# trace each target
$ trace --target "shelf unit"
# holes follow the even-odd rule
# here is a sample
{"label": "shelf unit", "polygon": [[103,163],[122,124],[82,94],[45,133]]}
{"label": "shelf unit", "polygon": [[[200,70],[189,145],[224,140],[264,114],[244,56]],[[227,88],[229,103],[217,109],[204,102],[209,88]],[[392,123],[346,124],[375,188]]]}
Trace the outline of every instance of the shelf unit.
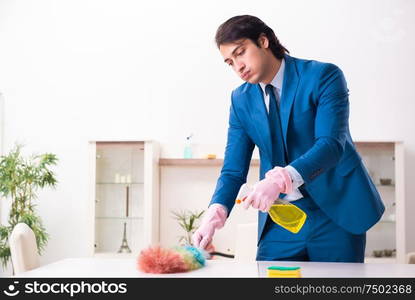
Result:
{"label": "shelf unit", "polygon": [[[160,244],[167,247],[173,246],[178,244],[178,238],[184,234],[183,230],[172,216],[173,211],[178,212],[188,210],[194,212],[206,209],[210,201],[216,185],[224,160],[221,158],[212,159],[202,158],[161,158],[159,163],[160,167],[160,179],[161,183],[160,190]],[[228,254],[234,254],[235,244],[235,236],[238,224],[245,223],[257,222],[257,212],[254,210],[245,210],[240,207],[235,207],[232,212],[232,216],[227,220],[226,225],[215,233],[213,243],[216,251]],[[258,179],[259,173],[259,159],[254,157],[251,161],[251,167],[249,171],[247,180],[251,184],[255,183]],[[214,259],[230,259],[218,256]]]}
{"label": "shelf unit", "polygon": [[159,145],[154,141],[90,141],[90,203],[89,208],[91,217],[89,221],[90,235],[90,255],[110,257],[125,257],[136,256],[141,249],[149,245],[158,243],[159,239]]}
{"label": "shelf unit", "polygon": [[[202,159],[204,158],[197,159],[193,159],[167,158],[161,158],[159,162],[160,166],[222,166],[224,161],[223,159]],[[252,159],[251,162],[251,166],[259,166],[259,159]]]}
{"label": "shelf unit", "polygon": [[[367,169],[380,195],[385,206],[385,212],[379,222],[372,227],[367,233],[366,255],[365,262],[376,263],[405,263],[406,257],[406,246],[405,242],[406,232],[405,221],[404,164],[404,146],[402,142],[396,141],[357,141],[355,145],[362,158],[363,162]],[[395,250],[396,255],[376,257],[372,253],[376,250]],[[380,178],[386,178],[391,179],[391,184],[385,185],[380,183]]]}
{"label": "shelf unit", "polygon": [[[366,256],[365,261],[372,263],[405,263],[406,251],[405,239],[406,231],[405,225],[404,168],[404,146],[402,142],[396,141],[356,141],[355,145],[363,160],[376,187],[379,192],[386,207],[385,212],[380,221],[376,224],[368,231],[367,236]],[[188,168],[186,172],[197,172],[192,170],[196,170],[200,167],[201,172],[208,172],[206,176],[210,180],[216,180],[219,169],[223,164],[223,159],[192,159],[164,158],[160,160],[160,165],[166,174],[171,174],[169,178],[180,176],[179,173],[181,168]],[[396,249],[396,255],[389,257],[373,257],[373,250],[383,250],[385,249],[391,250]],[[393,179],[390,185],[382,185],[379,180],[384,177]],[[169,201],[163,200],[166,207],[171,201],[178,201],[170,198],[169,192],[163,192],[163,197],[167,197]],[[259,159],[253,159],[250,166],[259,166]],[[179,199],[183,199],[190,196],[180,193]],[[233,231],[226,227],[221,231],[229,233]],[[203,171],[206,167],[212,167],[214,171]],[[223,241],[219,239],[218,244],[222,243],[225,244],[226,237],[223,237]],[[163,225],[164,230],[174,224]],[[254,181],[258,179],[256,173],[251,180]],[[208,198],[203,202],[208,204]],[[232,213],[238,213],[237,209]],[[164,217],[168,220],[168,214]],[[167,190],[171,188],[163,188]],[[179,202],[180,205],[185,206]]]}

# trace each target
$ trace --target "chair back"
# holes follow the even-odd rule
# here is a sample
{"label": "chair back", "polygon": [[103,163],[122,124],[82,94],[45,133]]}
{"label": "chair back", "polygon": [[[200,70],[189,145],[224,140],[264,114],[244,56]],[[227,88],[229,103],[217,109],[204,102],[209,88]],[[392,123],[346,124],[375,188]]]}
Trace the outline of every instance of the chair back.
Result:
{"label": "chair back", "polygon": [[39,267],[39,257],[37,247],[36,239],[35,235],[33,231],[27,224],[23,223],[18,223],[14,228],[9,238],[9,243],[14,274],[16,275],[33,269]]}

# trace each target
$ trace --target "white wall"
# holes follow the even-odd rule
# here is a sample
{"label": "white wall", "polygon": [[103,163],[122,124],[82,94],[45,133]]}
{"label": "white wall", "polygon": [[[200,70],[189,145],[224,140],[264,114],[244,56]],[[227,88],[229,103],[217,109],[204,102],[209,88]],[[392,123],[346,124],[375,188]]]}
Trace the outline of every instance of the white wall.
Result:
{"label": "white wall", "polygon": [[[60,183],[55,191],[41,191],[38,209],[51,236],[47,251],[41,261],[45,263],[69,256],[83,256],[87,251],[85,226],[88,195],[88,141],[99,139],[154,139],[161,142],[163,157],[181,157],[185,135],[193,131],[198,146],[196,155],[214,152],[222,157],[225,144],[230,92],[241,82],[223,62],[213,42],[217,26],[231,16],[248,13],[259,16],[271,27],[293,56],[332,62],[343,68],[350,90],[351,112],[350,123],[354,140],[403,140],[406,146],[406,193],[409,211],[415,211],[411,195],[415,195],[415,185],[411,184],[415,174],[415,123],[412,115],[415,110],[413,91],[415,59],[415,2],[410,0],[324,1],[161,1],[106,1],[0,0],[0,90],[5,99],[4,151],[8,151],[16,141],[25,142],[27,152],[55,152],[60,159],[56,172]],[[415,238],[409,229],[407,250],[415,250]],[[414,221],[407,219],[408,225],[414,227]]]}

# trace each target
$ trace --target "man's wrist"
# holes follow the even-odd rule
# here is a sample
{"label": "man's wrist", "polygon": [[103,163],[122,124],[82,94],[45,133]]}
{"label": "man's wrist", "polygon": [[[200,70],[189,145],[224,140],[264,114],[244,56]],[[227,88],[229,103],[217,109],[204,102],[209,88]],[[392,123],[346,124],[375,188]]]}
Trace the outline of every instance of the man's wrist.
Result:
{"label": "man's wrist", "polygon": [[206,210],[206,215],[204,219],[203,219],[202,223],[206,223],[204,221],[206,221],[212,224],[217,229],[219,229],[223,227],[226,221],[227,217],[227,213],[228,211],[226,206],[222,204],[218,203],[214,203],[209,206],[207,212]]}
{"label": "man's wrist", "polygon": [[287,165],[284,169],[288,172],[292,180],[293,189],[295,189],[302,185],[304,182],[303,178],[302,177],[296,169],[290,165]]}
{"label": "man's wrist", "polygon": [[291,193],[293,189],[292,179],[290,174],[289,173],[285,168],[277,166],[278,167],[275,167],[271,170],[266,173],[266,178],[268,178],[272,182],[278,185],[281,192],[287,194]]}

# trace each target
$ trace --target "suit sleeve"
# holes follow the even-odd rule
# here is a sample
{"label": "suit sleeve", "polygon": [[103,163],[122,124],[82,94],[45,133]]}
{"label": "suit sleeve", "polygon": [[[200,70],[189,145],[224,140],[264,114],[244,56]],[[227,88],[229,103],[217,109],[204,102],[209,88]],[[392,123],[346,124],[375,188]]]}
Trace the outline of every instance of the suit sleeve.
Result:
{"label": "suit sleeve", "polygon": [[349,105],[347,85],[342,71],[336,66],[332,64],[326,64],[320,73],[318,86],[316,85],[317,103],[315,124],[314,131],[315,141],[313,146],[305,153],[290,164],[300,173],[305,183],[309,183],[319,175],[331,168],[335,166],[342,156],[348,131]]}
{"label": "suit sleeve", "polygon": [[210,205],[214,203],[219,203],[227,207],[228,216],[233,207],[238,192],[241,185],[246,182],[247,174],[248,172],[253,151],[255,145],[246,133],[236,112],[233,101],[233,92],[230,110],[229,123],[227,138],[227,143],[225,151],[224,162],[220,175],[217,181],[216,187]]}

